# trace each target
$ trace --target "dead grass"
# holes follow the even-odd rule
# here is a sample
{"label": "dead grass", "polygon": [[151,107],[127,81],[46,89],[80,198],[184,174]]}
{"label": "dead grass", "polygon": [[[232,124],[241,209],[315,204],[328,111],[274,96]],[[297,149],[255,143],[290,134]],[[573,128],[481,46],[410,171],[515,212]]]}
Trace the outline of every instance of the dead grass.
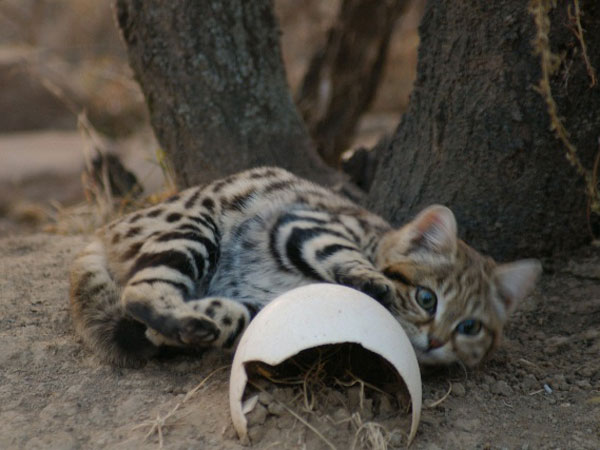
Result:
{"label": "dead grass", "polygon": [[[299,414],[289,405],[284,402],[275,399],[274,401],[280,405],[289,413],[317,436],[330,448],[333,450],[337,450],[337,447],[328,439],[315,427],[312,425]],[[261,392],[266,393],[267,391],[261,386],[257,383],[250,381],[249,380],[249,384]],[[306,405],[306,394],[304,398]],[[312,410],[312,407],[309,409]]]}
{"label": "dead grass", "polygon": [[[347,448],[356,449],[387,450],[391,443],[407,442],[407,434],[398,428],[398,421],[394,422],[390,432],[389,411],[383,412],[381,404],[384,396],[389,404],[395,405],[392,415],[396,417],[408,415],[410,402],[405,387],[385,361],[355,344],[330,345],[304,351],[276,367],[257,362],[250,363],[246,367],[252,389],[246,396],[252,399],[258,393],[268,393],[291,415],[330,449],[340,448],[332,443],[340,443],[340,434],[348,436]],[[278,389],[288,390],[285,401],[277,397]],[[351,435],[345,430],[352,429]],[[340,411],[345,411],[341,419]]]}
{"label": "dead grass", "polygon": [[164,439],[166,428],[168,424],[167,421],[175,421],[177,413],[182,406],[196,395],[206,384],[213,376],[223,370],[230,368],[230,365],[225,365],[218,368],[209,373],[203,380],[185,395],[183,399],[179,402],[168,412],[163,416],[157,413],[156,418],[144,422],[133,427],[132,430],[149,427],[149,430],[143,439],[145,441],[156,434],[158,438],[158,445],[161,450],[164,446]]}
{"label": "dead grass", "polygon": [[[346,345],[325,346],[303,352],[275,367],[260,363],[252,363],[246,369],[249,376],[245,414],[251,414],[257,403],[258,393],[265,393],[286,412],[331,450],[343,450],[333,442],[339,442],[339,436],[328,437],[327,432],[337,427],[346,435],[348,426],[353,431],[348,436],[348,449],[388,450],[392,441],[406,443],[407,435],[396,427],[391,432],[381,418],[373,414],[373,395],[385,396],[398,404],[397,414],[408,413],[408,397],[395,374],[381,369],[387,366],[386,362],[364,350],[360,351],[355,343]],[[143,440],[157,438],[158,448],[165,448],[169,428],[186,415],[181,408],[198,394],[214,375],[231,367],[227,365],[214,370],[163,415],[159,411],[155,417],[133,426],[132,430],[146,430]],[[354,373],[355,368],[366,364],[375,370],[356,370],[370,376],[371,380],[364,380]],[[282,399],[277,397],[277,389],[295,389],[295,394]],[[335,420],[332,413],[342,407],[348,416],[341,420]],[[347,389],[353,389],[358,398],[354,410]],[[260,442],[268,447],[277,448],[282,442],[267,443]],[[333,396],[338,401],[332,401],[332,391],[337,393]],[[391,381],[395,382],[396,390],[392,389]]]}
{"label": "dead grass", "polygon": [[429,409],[434,408],[442,404],[450,395],[452,391],[452,384],[450,381],[449,386],[447,392],[440,398],[436,400],[430,402],[424,405],[424,408]]}
{"label": "dead grass", "polygon": [[356,413],[352,415],[354,423],[357,427],[352,444],[352,450],[356,450],[357,446],[374,450],[387,450],[390,439],[388,430],[382,424],[371,421],[363,423],[359,414]]}

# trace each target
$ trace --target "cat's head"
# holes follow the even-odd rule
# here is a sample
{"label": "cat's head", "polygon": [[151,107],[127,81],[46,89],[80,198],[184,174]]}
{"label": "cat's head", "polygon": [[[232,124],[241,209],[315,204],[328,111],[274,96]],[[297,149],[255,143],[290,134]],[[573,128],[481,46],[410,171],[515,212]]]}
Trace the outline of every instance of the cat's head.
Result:
{"label": "cat's head", "polygon": [[422,364],[446,364],[459,361],[470,367],[478,364],[499,342],[505,322],[520,301],[532,291],[541,272],[541,264],[536,260],[528,259],[506,264],[496,264],[491,258],[483,256],[457,238],[456,221],[452,212],[444,206],[434,205],[424,210],[411,222],[399,229],[387,233],[382,239],[377,252],[377,266],[396,286],[396,304],[390,308],[407,333]]}

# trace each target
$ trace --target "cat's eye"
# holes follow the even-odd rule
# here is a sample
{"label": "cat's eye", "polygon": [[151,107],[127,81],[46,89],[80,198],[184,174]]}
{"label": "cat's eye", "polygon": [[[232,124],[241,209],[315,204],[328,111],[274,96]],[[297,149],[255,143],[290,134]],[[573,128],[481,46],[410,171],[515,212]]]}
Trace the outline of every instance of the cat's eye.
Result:
{"label": "cat's eye", "polygon": [[479,333],[482,327],[481,321],[474,319],[468,319],[459,323],[456,328],[457,332],[464,335],[473,336]]}
{"label": "cat's eye", "polygon": [[435,313],[437,306],[437,299],[436,294],[429,289],[419,286],[416,290],[415,296],[416,300],[420,307],[427,311],[431,316]]}

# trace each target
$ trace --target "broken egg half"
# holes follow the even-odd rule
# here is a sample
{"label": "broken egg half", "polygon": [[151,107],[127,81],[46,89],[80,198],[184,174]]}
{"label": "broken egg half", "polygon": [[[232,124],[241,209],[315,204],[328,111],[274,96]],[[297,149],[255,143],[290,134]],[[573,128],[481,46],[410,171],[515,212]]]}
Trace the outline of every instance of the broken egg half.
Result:
{"label": "broken egg half", "polygon": [[305,350],[325,345],[349,343],[358,344],[387,361],[404,382],[411,398],[412,408],[412,422],[407,443],[413,440],[419,423],[422,403],[422,390],[420,372],[416,356],[408,337],[396,319],[379,303],[362,292],[341,285],[329,284],[312,284],[288,291],[264,307],[251,322],[239,342],[232,365],[229,389],[230,410],[233,423],[239,437],[243,442],[247,442],[247,420],[243,411],[243,397],[248,379],[246,363],[259,362],[275,366]]}

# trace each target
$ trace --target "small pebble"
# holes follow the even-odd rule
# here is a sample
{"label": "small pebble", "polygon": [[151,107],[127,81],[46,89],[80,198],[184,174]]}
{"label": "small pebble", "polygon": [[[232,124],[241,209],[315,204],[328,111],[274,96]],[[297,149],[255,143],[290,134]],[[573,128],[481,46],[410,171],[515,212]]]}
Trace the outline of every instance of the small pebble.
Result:
{"label": "small pebble", "polygon": [[540,383],[537,379],[534,374],[527,374],[521,384],[522,387],[525,392],[529,392],[534,391],[540,388]]}
{"label": "small pebble", "polygon": [[363,402],[363,408],[361,411],[361,415],[365,420],[369,420],[373,418],[373,400],[369,398],[365,398]]}
{"label": "small pebble", "polygon": [[566,377],[562,374],[558,374],[553,377],[551,385],[552,384],[557,389],[563,391],[568,391],[569,387],[569,383],[567,383]]}
{"label": "small pebble", "polygon": [[357,410],[360,406],[360,400],[361,390],[359,386],[353,386],[348,389],[347,392],[349,408],[352,410]]}
{"label": "small pebble", "polygon": [[395,408],[393,407],[391,402],[388,396],[384,395],[382,395],[380,400],[379,409],[379,414],[382,415],[388,415],[394,412]]}
{"label": "small pebble", "polygon": [[294,422],[295,419],[290,415],[284,415],[278,418],[277,419],[276,424],[279,429],[286,430],[293,426]]}
{"label": "small pebble", "polygon": [[228,424],[223,431],[222,435],[225,439],[229,440],[233,440],[237,438],[237,434],[235,430],[231,424]]}
{"label": "small pebble", "polygon": [[592,387],[592,386],[589,380],[585,379],[582,379],[578,380],[574,383],[579,387],[585,389],[591,389]]}
{"label": "small pebble", "polygon": [[440,425],[440,421],[433,417],[428,415],[423,415],[421,418],[421,423],[428,425],[434,428],[439,427]]}
{"label": "small pebble", "polygon": [[347,411],[343,408],[339,408],[333,412],[332,416],[333,422],[338,423],[348,419],[349,415]]}
{"label": "small pebble", "polygon": [[496,379],[491,376],[487,374],[486,373],[483,377],[483,380],[485,384],[491,385],[495,383],[496,381]]}
{"label": "small pebble", "polygon": [[285,403],[289,402],[294,396],[294,393],[292,388],[279,388],[281,389],[276,389],[273,394],[274,398],[279,401]]}
{"label": "small pebble", "polygon": [[269,413],[275,416],[280,416],[284,414],[286,410],[282,405],[276,402],[270,402],[272,403],[268,404],[267,409]]}
{"label": "small pebble", "polygon": [[392,431],[392,432],[389,436],[389,445],[393,448],[402,448],[404,445],[404,437],[402,433],[400,432],[396,432]]}
{"label": "small pebble", "polygon": [[455,396],[460,397],[461,397],[465,396],[466,392],[464,385],[461,383],[453,383],[452,386],[452,392]]}
{"label": "small pebble", "polygon": [[471,432],[479,428],[480,428],[481,423],[479,419],[475,418],[471,419],[457,419],[454,423],[454,427],[460,430]]}
{"label": "small pebble", "polygon": [[590,378],[596,373],[596,369],[590,366],[588,366],[578,370],[577,373],[578,373],[585,377]]}
{"label": "small pebble", "polygon": [[268,412],[266,408],[260,403],[257,403],[253,409],[246,415],[247,419],[247,423],[249,427],[255,425],[261,425],[265,422]]}
{"label": "small pebble", "polygon": [[248,439],[249,437],[251,443],[254,444],[260,441],[264,436],[266,432],[267,428],[265,427],[252,427],[248,429]]}
{"label": "small pebble", "polygon": [[264,405],[267,406],[271,403],[273,402],[273,396],[269,393],[265,391],[259,393],[258,397],[258,401]]}
{"label": "small pebble", "polygon": [[545,383],[543,386],[543,387],[547,394],[552,394],[553,392],[552,388],[547,384]]}
{"label": "small pebble", "polygon": [[511,387],[504,381],[500,380],[493,384],[492,384],[490,389],[491,393],[499,395],[508,396],[512,395],[513,391]]}

